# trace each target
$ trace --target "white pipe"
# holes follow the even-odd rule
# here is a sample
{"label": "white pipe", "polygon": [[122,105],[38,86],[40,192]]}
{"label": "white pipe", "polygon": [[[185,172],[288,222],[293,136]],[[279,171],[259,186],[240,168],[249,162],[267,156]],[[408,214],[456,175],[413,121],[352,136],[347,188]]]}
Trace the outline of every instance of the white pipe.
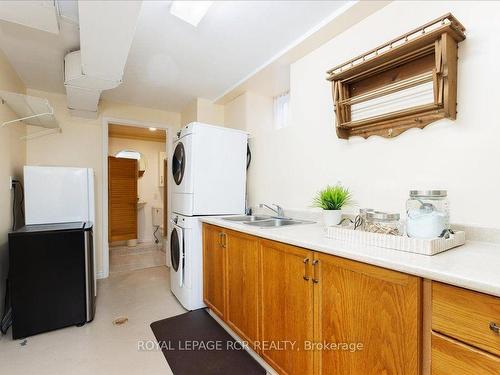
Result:
{"label": "white pipe", "polygon": [[9,124],[16,122],[23,121],[29,119],[38,117],[46,115],[51,115],[55,114],[52,112],[54,111],[50,112],[39,114],[29,116],[13,120],[2,123],[2,124],[0,127],[1,128]]}

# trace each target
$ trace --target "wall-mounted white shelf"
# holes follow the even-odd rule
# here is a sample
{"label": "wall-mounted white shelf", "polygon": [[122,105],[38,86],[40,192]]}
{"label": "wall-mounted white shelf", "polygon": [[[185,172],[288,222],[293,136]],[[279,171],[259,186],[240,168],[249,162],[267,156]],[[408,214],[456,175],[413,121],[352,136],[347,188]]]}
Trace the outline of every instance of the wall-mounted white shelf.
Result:
{"label": "wall-mounted white shelf", "polygon": [[46,129],[23,137],[21,139],[30,139],[45,135],[51,134],[57,132],[61,132],[61,129],[54,115],[54,111],[47,99],[6,91],[0,90],[0,97],[3,105],[7,105],[13,112],[17,114],[18,118],[4,122],[0,126],[0,128],[13,123],[20,122],[29,125],[45,128]]}

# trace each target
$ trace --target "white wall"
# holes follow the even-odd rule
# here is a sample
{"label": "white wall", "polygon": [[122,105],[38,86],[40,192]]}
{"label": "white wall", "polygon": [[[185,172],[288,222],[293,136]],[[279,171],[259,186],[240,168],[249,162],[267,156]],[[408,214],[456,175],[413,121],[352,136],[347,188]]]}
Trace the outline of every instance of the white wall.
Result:
{"label": "white wall", "polygon": [[65,95],[27,89],[30,95],[48,98],[55,111],[55,115],[59,122],[62,129],[62,134],[55,134],[27,141],[27,164],[34,165],[64,166],[87,167],[93,168],[95,172],[96,222],[95,236],[96,240],[96,258],[97,272],[101,275],[103,271],[102,237],[101,231],[103,215],[102,204],[103,183],[102,166],[103,151],[102,138],[102,117],[108,117],[163,124],[178,127],[180,123],[180,114],[176,113],[110,102],[102,100],[99,106],[99,117],[95,120],[72,117],[67,109]]}
{"label": "white wall", "polygon": [[[146,160],[146,170],[143,176],[138,179],[138,195],[141,201],[147,202],[145,206],[138,208],[138,238],[139,242],[153,242],[152,207],[163,207],[163,187],[159,187],[159,152],[166,152],[166,143],[159,142],[118,138],[109,138],[109,155],[115,156],[117,152],[124,150],[134,150],[140,152]],[[161,241],[162,234],[160,229],[157,233],[157,238]]]}
{"label": "white wall", "polygon": [[[25,126],[21,123],[14,123],[0,129],[0,312],[3,312],[4,296],[6,283],[5,283],[8,273],[8,234],[12,225],[12,211],[13,191],[9,189],[9,177],[12,176],[18,179],[22,180],[22,166],[24,165],[26,157],[26,142],[19,139],[26,134]],[[25,93],[26,89],[14,70],[9,63],[4,54],[0,49],[0,90],[10,91],[20,93]],[[6,121],[15,119],[16,115],[4,104],[0,104],[0,124]]]}
{"label": "white wall", "polygon": [[215,125],[224,125],[224,106],[215,104],[211,101],[207,99],[202,98],[198,98],[197,101],[198,106],[197,111],[197,121]]}
{"label": "white wall", "polygon": [[[498,213],[500,205],[497,195],[500,190],[500,173],[498,169],[500,129],[497,110],[500,99],[498,65],[500,54],[498,39],[500,32],[500,2],[408,2],[398,1],[390,4],[291,65],[291,102],[290,127],[275,131],[267,120],[272,114],[272,106],[262,106],[259,111],[251,105],[241,112],[253,137],[253,161],[249,184],[250,204],[262,201],[278,202],[288,208],[308,209],[315,192],[326,185],[341,181],[352,190],[359,207],[369,207],[403,213],[409,189],[418,188],[443,188],[448,190],[451,206],[452,222],[499,228]],[[347,141],[338,139],[335,133],[333,106],[330,83],[324,79],[328,69],[450,11],[467,27],[467,39],[460,44],[458,80],[458,117],[456,121],[444,120],[434,123],[423,130],[413,129],[393,139],[373,137],[367,140],[352,138]],[[247,120],[252,110],[254,121]],[[226,127],[231,125],[226,118]],[[231,121],[237,123],[232,114]]]}
{"label": "white wall", "polygon": [[192,101],[182,110],[181,115],[181,126],[185,126],[185,125],[195,121],[197,120],[197,101],[196,99]]}
{"label": "white wall", "polygon": [[197,98],[194,100],[185,107],[181,114],[181,122],[182,126],[183,126],[195,121],[216,125],[224,125],[224,106],[217,104],[215,104],[210,100],[202,98]]}
{"label": "white wall", "polygon": [[245,130],[249,129],[247,115],[247,109],[249,105],[249,96],[254,95],[254,94],[247,92],[230,101],[224,107],[224,116],[225,126],[226,126],[241,130]]}

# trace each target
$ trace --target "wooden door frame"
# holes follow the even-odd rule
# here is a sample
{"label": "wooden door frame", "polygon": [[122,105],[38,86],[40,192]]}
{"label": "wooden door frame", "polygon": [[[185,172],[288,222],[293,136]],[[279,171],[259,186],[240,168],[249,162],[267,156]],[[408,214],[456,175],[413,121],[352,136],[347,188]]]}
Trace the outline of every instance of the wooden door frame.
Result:
{"label": "wooden door frame", "polygon": [[[173,144],[173,137],[178,130],[178,126],[164,124],[110,117],[102,117],[102,184],[96,188],[102,188],[101,195],[102,204],[100,216],[98,212],[96,217],[100,218],[101,223],[96,225],[99,230],[100,228],[101,237],[102,271],[97,274],[97,278],[107,278],[109,275],[109,254],[108,231],[108,163],[109,142],[108,131],[109,124],[117,124],[135,127],[148,128],[153,127],[166,130],[166,151],[168,156]],[[169,190],[167,205],[168,215],[170,218],[171,212],[171,195]],[[169,242],[170,225],[168,228],[164,228],[166,235],[165,245],[168,249]],[[170,163],[168,167],[169,172],[167,178],[170,176]]]}

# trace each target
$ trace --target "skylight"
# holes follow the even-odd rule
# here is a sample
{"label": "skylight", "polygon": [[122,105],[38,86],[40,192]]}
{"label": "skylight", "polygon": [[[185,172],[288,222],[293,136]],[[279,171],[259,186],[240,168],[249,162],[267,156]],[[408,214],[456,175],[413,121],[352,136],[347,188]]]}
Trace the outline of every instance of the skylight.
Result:
{"label": "skylight", "polygon": [[170,10],[171,14],[196,27],[202,19],[206,14],[213,3],[213,1],[173,1]]}

